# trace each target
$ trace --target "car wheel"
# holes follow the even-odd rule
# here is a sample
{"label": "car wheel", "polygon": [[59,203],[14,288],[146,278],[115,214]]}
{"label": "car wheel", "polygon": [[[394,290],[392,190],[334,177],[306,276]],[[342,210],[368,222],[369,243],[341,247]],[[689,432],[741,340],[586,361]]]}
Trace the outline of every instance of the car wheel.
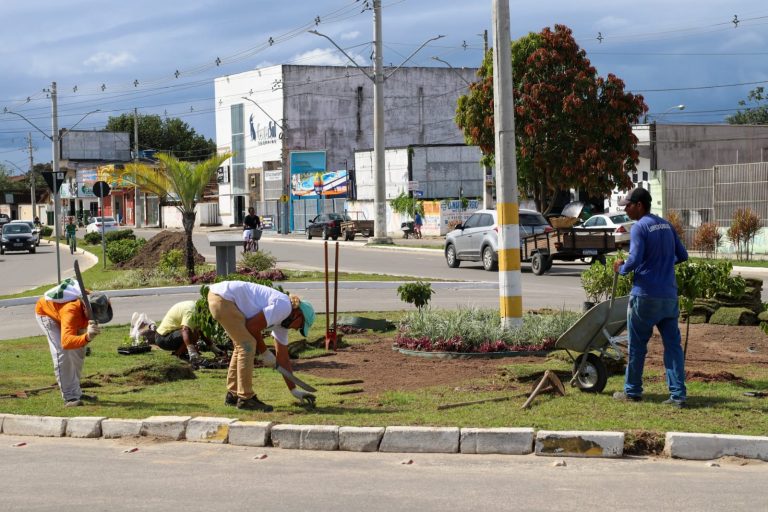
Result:
{"label": "car wheel", "polygon": [[311,231],[308,227],[306,230],[306,238],[311,241],[312,237]]}
{"label": "car wheel", "polygon": [[497,269],[498,265],[497,261],[494,261],[494,252],[490,246],[484,246],[482,254],[482,260],[483,266],[486,271],[492,271]]}
{"label": "car wheel", "polygon": [[350,241],[354,241],[355,239],[355,234],[354,232],[350,232],[348,235],[347,239]]}
{"label": "car wheel", "polygon": [[329,237],[329,232],[327,226],[323,228],[322,235],[323,240],[325,240],[327,241]]}
{"label": "car wheel", "polygon": [[332,236],[332,238],[331,236],[332,240],[336,241],[338,238],[338,236]]}
{"label": "car wheel", "polygon": [[36,250],[37,249],[33,248],[29,250],[30,255],[31,254],[35,254]]}
{"label": "car wheel", "polygon": [[4,255],[5,253],[5,249],[0,249],[0,255]]}
{"label": "car wheel", "polygon": [[460,266],[460,261],[457,256],[455,248],[451,243],[446,247],[445,254],[447,265],[451,268],[456,268]]}

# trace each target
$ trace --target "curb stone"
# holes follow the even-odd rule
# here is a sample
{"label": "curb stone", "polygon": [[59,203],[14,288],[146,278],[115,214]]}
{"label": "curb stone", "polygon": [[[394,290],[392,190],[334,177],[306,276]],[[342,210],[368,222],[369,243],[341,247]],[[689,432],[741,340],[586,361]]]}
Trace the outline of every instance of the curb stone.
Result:
{"label": "curb stone", "polygon": [[162,438],[169,438],[173,440],[180,440],[184,439],[187,424],[192,418],[189,416],[153,416],[142,420],[141,435]]}
{"label": "curb stone", "polygon": [[132,437],[140,436],[143,420],[135,419],[125,419],[112,418],[103,420],[101,425],[103,437],[107,439],[115,438]]}
{"label": "curb stone", "polygon": [[12,435],[16,435],[48,437],[60,437],[64,436],[66,430],[67,418],[44,416],[16,415],[8,415],[4,417],[3,426],[3,433]]}
{"label": "curb stone", "polygon": [[102,437],[102,430],[101,426],[106,417],[72,417],[67,420],[66,431],[66,436],[76,438],[98,438]]}
{"label": "curb stone", "polygon": [[539,431],[536,436],[535,449],[535,455],[542,456],[597,457],[622,458],[625,433],[621,432],[581,431]]}
{"label": "curb stone", "polygon": [[715,459],[725,456],[735,456],[768,461],[768,437],[753,436],[668,432],[666,435],[664,453],[674,458],[693,460],[708,460]]}
{"label": "curb stone", "polygon": [[187,441],[195,442],[218,443],[227,443],[231,424],[238,420],[231,418],[209,417],[195,417],[186,424],[185,437]]}
{"label": "curb stone", "polygon": [[[228,426],[229,444],[244,446],[262,447],[270,445],[270,438],[275,446],[311,450],[329,450],[431,453],[475,453],[530,454],[529,444],[523,441],[535,431],[528,428],[495,428],[372,427],[346,427],[315,425],[277,425],[273,422],[237,421],[227,418],[156,416],[144,420],[94,417],[80,417],[68,418],[0,413],[0,433],[8,435],[50,437],[102,437],[106,439],[144,435],[194,441],[195,433],[187,434],[188,425],[222,425]],[[710,460],[725,456],[734,456],[768,461],[768,436],[754,436],[667,432],[664,453],[673,458],[693,460]],[[624,432],[539,431],[536,436],[535,454],[547,456],[602,457],[621,457],[623,453]],[[92,433],[89,428],[95,429],[98,424],[101,428],[100,434]],[[510,448],[515,445],[519,447],[520,451]]]}
{"label": "curb stone", "polygon": [[338,450],[339,446],[339,426],[317,425],[277,425],[271,428],[271,438],[273,446],[288,449],[319,450],[331,451]]}
{"label": "curb stone", "polygon": [[275,424],[274,422],[240,421],[236,421],[230,425],[228,442],[233,445],[257,447],[264,447],[269,445],[271,433],[271,430]]}
{"label": "curb stone", "polygon": [[533,452],[535,432],[533,428],[460,428],[460,454],[493,454],[526,455]]}
{"label": "curb stone", "polygon": [[458,453],[460,432],[458,427],[417,427],[393,426],[386,427],[384,435],[379,448],[380,452],[436,453]]}
{"label": "curb stone", "polygon": [[339,427],[339,450],[345,451],[366,452],[375,452],[379,450],[379,447],[385,431],[385,427]]}

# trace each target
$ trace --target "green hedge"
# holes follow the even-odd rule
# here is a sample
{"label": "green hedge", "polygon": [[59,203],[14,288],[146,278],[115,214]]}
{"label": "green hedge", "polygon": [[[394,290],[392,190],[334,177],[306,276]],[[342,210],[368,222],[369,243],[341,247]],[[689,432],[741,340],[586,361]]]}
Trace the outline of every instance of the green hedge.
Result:
{"label": "green hedge", "polygon": [[131,239],[122,239],[109,242],[106,247],[106,253],[109,259],[113,263],[121,263],[134,257],[140,248],[146,243],[146,239],[139,239],[135,240]]}

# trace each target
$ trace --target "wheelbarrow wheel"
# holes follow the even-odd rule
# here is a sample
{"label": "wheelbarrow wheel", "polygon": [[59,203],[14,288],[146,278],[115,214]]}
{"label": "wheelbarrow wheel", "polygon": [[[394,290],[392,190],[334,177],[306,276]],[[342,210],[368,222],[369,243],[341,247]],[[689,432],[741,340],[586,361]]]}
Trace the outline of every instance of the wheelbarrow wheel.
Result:
{"label": "wheelbarrow wheel", "polygon": [[[599,393],[603,391],[607,383],[608,377],[608,371],[602,359],[593,353],[580,354],[575,361],[573,371],[576,385],[582,392]],[[587,359],[581,372],[577,374],[580,365],[583,357],[587,356]]]}

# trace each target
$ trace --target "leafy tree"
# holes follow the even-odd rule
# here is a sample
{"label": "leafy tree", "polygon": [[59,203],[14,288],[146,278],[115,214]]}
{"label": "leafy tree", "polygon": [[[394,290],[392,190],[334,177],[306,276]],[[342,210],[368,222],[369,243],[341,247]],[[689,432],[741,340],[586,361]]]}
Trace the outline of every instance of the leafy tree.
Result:
{"label": "leafy tree", "polygon": [[[637,139],[632,133],[632,126],[648,108],[641,96],[624,92],[624,82],[611,73],[605,78],[599,76],[584,52],[576,43],[569,28],[556,24],[554,31],[547,27],[537,34],[531,33],[512,43],[511,54],[513,69],[518,180],[520,188],[532,196],[538,208],[546,213],[551,209],[560,190],[571,188],[585,190],[591,197],[608,195],[614,188],[627,189],[631,187],[629,172],[635,170],[639,155],[636,147]],[[493,78],[492,55],[488,52],[478,72],[479,80],[471,85],[469,93],[458,100],[456,123],[464,132],[467,143],[479,146],[484,155],[483,163],[492,164],[494,151]]]}
{"label": "leafy tree", "polygon": [[726,121],[730,124],[768,124],[768,94],[765,93],[764,87],[760,86],[750,91],[746,100],[739,100],[739,106],[746,106],[748,102],[756,105],[739,111],[735,114],[726,117]]}
{"label": "leafy tree", "polygon": [[[156,149],[173,155],[182,161],[198,161],[210,157],[216,153],[216,145],[214,141],[196,133],[196,131],[183,121],[177,118],[162,118],[158,115],[138,115],[139,147],[145,149]],[[131,147],[134,147],[134,117],[132,113],[108,118],[106,130],[113,132],[126,132],[130,134]]]}
{"label": "leafy tree", "polygon": [[180,160],[168,154],[161,153],[156,155],[159,161],[159,165],[153,166],[142,164],[127,164],[124,170],[114,170],[112,178],[124,180],[134,184],[144,191],[158,196],[162,202],[173,203],[182,215],[182,221],[186,236],[186,265],[188,277],[193,277],[195,270],[193,241],[192,237],[196,215],[195,207],[202,195],[206,186],[222,162],[231,157],[230,153],[213,156],[206,160],[198,163],[192,163]]}

